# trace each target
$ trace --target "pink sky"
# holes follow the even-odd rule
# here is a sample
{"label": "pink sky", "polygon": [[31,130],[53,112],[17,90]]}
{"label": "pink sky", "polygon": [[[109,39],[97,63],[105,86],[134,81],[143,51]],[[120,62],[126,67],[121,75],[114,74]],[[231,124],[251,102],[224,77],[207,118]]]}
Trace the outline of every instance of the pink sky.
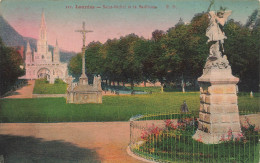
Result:
{"label": "pink sky", "polygon": [[[195,14],[204,11],[209,7],[209,0],[196,0],[196,2],[191,0],[138,0],[112,0],[108,1],[104,0],[48,0],[3,0],[0,4],[0,11],[3,16],[17,32],[26,37],[30,37],[38,39],[38,35],[40,26],[42,9],[44,9],[47,28],[47,33],[48,43],[54,46],[57,38],[59,45],[63,50],[80,52],[82,45],[82,34],[73,31],[82,28],[82,22],[86,21],[86,29],[95,31],[87,34],[86,44],[93,41],[99,41],[103,43],[108,39],[118,38],[127,34],[134,33],[145,38],[151,38],[151,34],[155,29],[166,30],[175,25],[181,17],[185,22],[189,22]],[[238,21],[245,23],[247,18],[258,5],[258,1],[248,0],[236,0],[236,4],[233,0],[220,1],[222,0],[215,0],[215,5],[211,8],[217,10],[221,4],[222,5],[233,11],[231,17]],[[136,6],[136,9],[116,9],[118,8],[106,9],[102,8],[103,5],[115,5]],[[75,9],[76,4],[85,6],[90,5],[102,7],[101,8],[89,9]],[[157,9],[140,9],[139,5],[157,6]],[[70,9],[66,8],[66,6],[71,6],[74,8]],[[169,8],[165,8],[168,4]]]}
{"label": "pink sky", "polygon": [[[133,33],[148,39],[151,38],[151,33],[156,29],[166,30],[170,27],[174,25],[174,22],[170,23],[164,27],[160,25],[152,24],[148,22],[146,24],[138,25],[129,23],[125,23],[123,27],[121,22],[107,22],[105,26],[102,22],[100,23],[96,23],[96,26],[100,26],[99,28],[95,28],[94,24],[89,24],[86,21],[86,29],[94,31],[87,34],[86,41],[86,46],[90,42],[95,41],[99,41],[103,43],[108,39],[119,38],[128,34]],[[78,21],[79,22],[73,23],[67,21],[59,23],[55,22],[48,17],[45,12],[45,17],[47,28],[47,33],[48,43],[51,45],[55,45],[55,40],[57,39],[60,47],[65,50],[79,52],[82,46],[82,34],[73,31],[82,28],[82,22]],[[40,14],[36,14],[40,16],[34,21],[26,21],[22,19],[18,18],[13,20],[9,20],[10,25],[20,34],[25,37],[30,37],[38,39],[39,32],[41,20]]]}

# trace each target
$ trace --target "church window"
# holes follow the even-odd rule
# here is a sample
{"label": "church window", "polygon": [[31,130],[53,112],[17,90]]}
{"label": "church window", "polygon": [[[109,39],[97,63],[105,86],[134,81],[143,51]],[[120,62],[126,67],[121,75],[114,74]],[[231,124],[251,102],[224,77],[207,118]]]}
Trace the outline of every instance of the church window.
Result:
{"label": "church window", "polygon": [[42,59],[44,59],[44,55],[42,55]]}

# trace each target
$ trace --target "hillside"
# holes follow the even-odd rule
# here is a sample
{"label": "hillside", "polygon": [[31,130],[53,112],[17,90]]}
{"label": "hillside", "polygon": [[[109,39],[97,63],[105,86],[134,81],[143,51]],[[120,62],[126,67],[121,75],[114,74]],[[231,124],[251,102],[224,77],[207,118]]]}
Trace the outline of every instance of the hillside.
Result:
{"label": "hillside", "polygon": [[2,16],[1,14],[0,16],[0,36],[5,44],[5,45],[10,46],[22,46],[26,45],[24,44],[24,40],[22,36],[12,28],[9,24]]}
{"label": "hillside", "polygon": [[[27,41],[29,41],[32,48],[35,49],[36,49],[36,44],[37,40],[33,38],[25,37],[21,36],[3,17],[4,16],[0,15],[0,36],[6,46],[12,47],[17,46],[26,46]],[[60,49],[60,58],[61,62],[69,62],[70,58],[74,56],[77,53],[73,52],[68,52],[62,49]],[[49,44],[49,49],[52,50],[53,50],[54,47],[50,45]]]}

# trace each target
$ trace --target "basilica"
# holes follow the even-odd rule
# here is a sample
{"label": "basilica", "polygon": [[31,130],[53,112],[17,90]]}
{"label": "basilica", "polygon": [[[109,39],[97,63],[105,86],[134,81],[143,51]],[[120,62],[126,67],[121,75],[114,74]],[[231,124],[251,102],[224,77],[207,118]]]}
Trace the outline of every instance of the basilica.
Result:
{"label": "basilica", "polygon": [[45,78],[51,83],[55,83],[53,82],[57,79],[61,79],[65,81],[65,79],[68,73],[67,70],[67,63],[61,63],[60,60],[60,53],[57,40],[56,39],[56,44],[53,50],[54,51],[50,51],[48,47],[47,36],[47,29],[45,21],[44,13],[42,11],[41,23],[39,35],[39,39],[37,41],[37,49],[32,49],[28,41],[27,43],[25,53],[25,66],[26,74],[21,78],[28,79],[34,79]]}

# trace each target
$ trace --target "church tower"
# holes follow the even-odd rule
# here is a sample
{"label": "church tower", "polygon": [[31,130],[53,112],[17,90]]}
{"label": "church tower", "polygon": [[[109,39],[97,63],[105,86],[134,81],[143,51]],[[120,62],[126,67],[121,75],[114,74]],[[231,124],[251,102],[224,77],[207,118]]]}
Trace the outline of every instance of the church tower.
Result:
{"label": "church tower", "polygon": [[27,64],[31,64],[33,62],[32,59],[32,51],[29,43],[27,40],[26,53],[25,51],[26,58],[25,63]]}
{"label": "church tower", "polygon": [[56,39],[56,44],[53,50],[49,50],[49,47],[47,39],[47,28],[45,20],[44,12],[42,10],[41,19],[39,33],[39,37],[37,41],[37,44],[36,49],[32,49],[28,41],[27,40],[26,49],[24,52],[25,60],[25,68],[26,72],[25,76],[21,77],[21,79],[34,79],[45,78],[52,84],[54,84],[55,80],[59,78],[60,79],[65,81],[65,79],[67,75],[67,63],[64,63],[60,62],[60,50],[58,45],[58,41]]}
{"label": "church tower", "polygon": [[60,62],[60,53],[58,45],[58,42],[56,38],[56,46],[54,47],[53,54],[53,62],[58,63]]}
{"label": "church tower", "polygon": [[52,60],[52,58],[50,54],[49,53],[47,39],[47,27],[45,21],[44,12],[42,12],[41,21],[40,31],[39,34],[39,38],[37,42],[37,55],[36,59],[38,60],[47,61],[47,62]]}

